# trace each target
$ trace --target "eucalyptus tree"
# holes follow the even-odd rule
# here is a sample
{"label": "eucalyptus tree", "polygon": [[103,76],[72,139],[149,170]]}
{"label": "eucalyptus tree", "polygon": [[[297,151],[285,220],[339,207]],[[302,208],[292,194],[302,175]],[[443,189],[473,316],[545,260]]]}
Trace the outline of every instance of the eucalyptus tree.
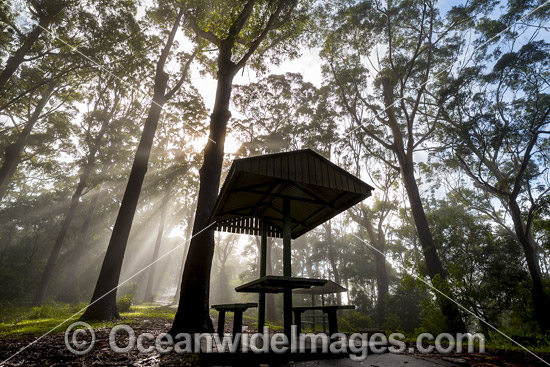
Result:
{"label": "eucalyptus tree", "polygon": [[[176,102],[167,104],[165,114],[161,122],[156,146],[152,154],[152,165],[155,169],[154,173],[159,177],[144,194],[155,197],[161,193],[159,226],[151,259],[152,265],[148,270],[144,301],[149,303],[154,300],[155,292],[154,288],[155,282],[156,266],[164,236],[179,219],[181,214],[187,218],[184,242],[187,244],[190,237],[191,218],[193,211],[193,202],[199,186],[194,181],[195,172],[198,168],[199,154],[195,152],[191,144],[203,134],[200,123],[206,119],[207,115],[202,99],[198,98],[198,93],[192,86],[188,86],[185,98]],[[176,219],[168,220],[168,216]],[[183,204],[177,200],[183,200]],[[181,272],[176,277],[177,280]]]}
{"label": "eucalyptus tree", "polygon": [[[450,278],[454,280],[454,292],[459,302],[470,310],[478,317],[494,325],[504,325],[515,317],[528,321],[530,307],[526,307],[529,302],[529,274],[522,264],[522,251],[509,231],[499,226],[495,226],[492,218],[482,215],[465,205],[463,194],[471,198],[468,194],[453,192],[444,199],[431,199],[428,211],[428,217],[434,231],[434,237],[442,246],[442,261],[446,264]],[[492,331],[485,323],[471,320],[489,338]]]}
{"label": "eucalyptus tree", "polygon": [[[527,29],[522,24],[503,36],[503,41],[493,42],[492,47],[478,48],[472,66],[463,68],[442,92],[440,102],[448,110],[444,116],[446,124],[440,133],[450,149],[444,150],[449,163],[458,168],[470,178],[475,188],[486,196],[485,208],[500,204],[505,211],[504,216],[492,210],[492,216],[498,224],[507,229],[521,245],[532,282],[531,294],[536,320],[541,330],[550,332],[550,317],[547,311],[550,307],[550,300],[541,271],[541,262],[546,260],[539,258],[539,247],[533,233],[533,224],[544,199],[550,192],[549,162],[550,92],[550,44],[538,35],[541,29]],[[508,18],[514,18],[517,9],[513,8],[496,21],[500,27],[506,26]],[[524,44],[519,36],[527,32],[531,36]],[[534,25],[539,14],[533,14],[530,20]],[[544,14],[541,19],[549,19]]]}
{"label": "eucalyptus tree", "polygon": [[[376,321],[380,327],[384,323],[387,305],[387,298],[389,291],[389,280],[385,254],[387,245],[387,233],[391,228],[388,223],[392,215],[398,208],[398,204],[394,194],[397,185],[398,173],[387,165],[383,165],[377,169],[372,165],[367,168],[372,179],[370,180],[378,190],[375,193],[375,199],[371,208],[361,203],[357,211],[351,210],[347,212],[353,220],[366,230],[370,245],[375,248],[370,251],[373,255],[376,272],[377,293],[376,314]],[[380,195],[376,194],[380,191]]]}
{"label": "eucalyptus tree", "polygon": [[[135,57],[118,57],[129,34],[136,34],[137,26],[132,14],[137,10],[134,3],[116,4],[92,1],[77,6],[69,1],[53,0],[55,1],[32,1],[29,6],[34,9],[33,13],[38,17],[57,9],[59,14],[48,30],[44,25],[35,25],[42,34],[39,41],[33,45],[31,55],[24,59],[19,72],[12,76],[8,87],[3,89],[0,95],[0,114],[8,117],[16,126],[10,129],[5,150],[4,161],[0,170],[0,200],[4,196],[18,165],[27,142],[35,126],[40,119],[44,120],[47,114],[41,114],[42,109],[55,106],[55,110],[76,114],[75,103],[83,99],[82,95],[86,93],[82,87],[101,69],[102,65],[108,64],[112,70],[127,68],[131,65],[136,66]],[[23,117],[18,114],[30,98],[35,98],[42,94],[41,103],[36,103],[36,114]],[[144,52],[133,52],[143,45],[142,38],[134,37],[126,44],[137,57]],[[25,121],[24,126],[20,127],[21,121]],[[80,45],[76,51],[73,45]],[[61,93],[52,93],[57,89]]]}
{"label": "eucalyptus tree", "polygon": [[16,173],[18,166],[21,162],[24,151],[33,130],[40,121],[46,121],[58,112],[63,114],[64,110],[59,110],[61,105],[68,104],[67,100],[74,102],[74,97],[67,93],[67,89],[73,86],[75,81],[78,77],[73,72],[68,75],[66,79],[59,79],[51,80],[44,86],[29,94],[18,103],[3,111],[2,116],[6,117],[6,120],[13,123],[14,128],[6,128],[7,132],[2,143],[5,146],[4,151],[4,159],[0,168],[0,200],[2,200],[9,188],[13,177]]}
{"label": "eucalyptus tree", "polygon": [[[442,21],[434,1],[352,1],[344,3],[333,4],[326,26],[329,30],[321,54],[325,62],[324,71],[327,78],[336,86],[342,108],[366,136],[382,148],[377,158],[400,173],[407,195],[425,260],[427,273],[435,286],[452,297],[446,278],[447,273],[442,264],[425,213],[415,170],[415,163],[418,151],[426,148],[433,136],[434,127],[441,121],[441,112],[432,106],[435,101],[428,91],[435,88],[450,70],[462,41],[453,30],[468,18],[463,13],[478,11],[476,7],[466,8],[460,16],[450,19],[447,24]],[[465,327],[457,306],[446,298],[438,295],[438,302],[451,331],[464,331]]]}
{"label": "eucalyptus tree", "polygon": [[287,73],[283,75],[269,75],[253,83],[235,86],[235,95],[233,102],[235,108],[243,118],[235,118],[231,129],[243,144],[236,155],[243,156],[274,153],[290,150],[295,150],[308,145],[304,140],[304,135],[312,124],[313,117],[318,101],[318,89],[310,83],[304,81],[302,74],[292,73]]}
{"label": "eucalyptus tree", "polygon": [[229,109],[233,79],[238,71],[248,64],[256,69],[265,70],[270,62],[279,62],[282,56],[288,55],[293,56],[297,51],[296,42],[306,24],[308,10],[305,1],[291,0],[263,1],[249,0],[245,2],[221,1],[191,2],[184,4],[190,8],[186,13],[187,27],[190,33],[199,37],[201,43],[209,43],[217,49],[217,55],[214,60],[207,60],[209,69],[215,71],[217,79],[216,97],[210,120],[210,135],[204,151],[204,158],[200,173],[200,185],[192,238],[183,274],[178,310],[170,332],[175,335],[181,331],[213,331],[213,326],[209,314],[209,284],[214,248],[214,237],[212,228],[207,228],[219,189],[227,124],[231,115]]}
{"label": "eucalyptus tree", "polygon": [[[10,9],[6,3],[1,5],[0,20],[1,28],[3,36],[9,38],[1,40],[7,46],[4,50],[8,51],[9,55],[0,73],[0,87],[4,88],[7,82],[10,78],[17,70],[20,65],[30,59],[38,58],[50,52],[49,48],[37,47],[37,44],[41,35],[53,23],[61,21],[55,18],[62,18],[64,10],[71,5],[72,0],[34,0],[29,2],[29,9],[32,16],[32,21],[36,23],[30,26],[33,28],[28,33],[21,27],[17,23],[15,19],[19,14],[15,12],[22,9]],[[0,54],[1,59],[5,56]]]}
{"label": "eucalyptus tree", "polygon": [[[103,138],[111,121],[114,117],[119,107],[120,93],[115,89],[111,95],[108,85],[112,83],[112,77],[109,81],[99,82],[97,87],[98,91],[97,96],[91,111],[85,119],[87,122],[87,135],[85,140],[88,146],[88,153],[84,161],[78,183],[74,192],[71,198],[70,204],[65,215],[53,247],[44,270],[33,301],[37,305],[42,303],[46,293],[48,285],[53,274],[54,267],[60,252],[71,223],[76,215],[80,200],[88,181],[89,176],[94,170],[96,155],[99,149]],[[95,136],[92,135],[96,124],[100,127]],[[115,84],[115,88],[119,85]]]}
{"label": "eucalyptus tree", "polygon": [[[190,66],[196,55],[196,51],[191,55],[173,51],[175,37],[184,14],[184,7],[180,4],[173,6],[167,3],[164,7],[153,10],[152,19],[160,19],[165,22],[170,22],[166,19],[174,19],[163,47],[157,60],[154,78],[153,95],[138,147],[135,156],[126,188],[96,285],[90,304],[81,318],[105,320],[119,317],[116,302],[116,292],[122,266],[125,251],[146,172],[153,142],[164,104],[174,97],[187,78]],[[175,54],[179,62],[184,61],[178,80],[167,90],[170,77],[165,68],[170,56]]]}

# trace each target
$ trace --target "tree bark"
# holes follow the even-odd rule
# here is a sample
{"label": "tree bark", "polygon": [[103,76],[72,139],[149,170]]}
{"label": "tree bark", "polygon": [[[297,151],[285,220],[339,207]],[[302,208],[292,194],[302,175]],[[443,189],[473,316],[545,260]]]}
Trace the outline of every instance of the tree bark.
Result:
{"label": "tree bark", "polygon": [[[447,275],[442,265],[436,248],[422,203],[414,171],[414,161],[411,141],[412,136],[408,137],[407,151],[403,142],[403,137],[396,118],[394,108],[393,83],[388,79],[383,79],[382,84],[385,106],[393,136],[393,150],[397,156],[404,185],[408,196],[414,222],[422,249],[428,274],[435,288],[452,298],[450,294],[450,288],[447,282]],[[450,333],[467,332],[457,305],[453,302],[437,293],[437,297],[440,308],[446,320],[447,325]],[[408,134],[412,134],[411,130]]]}
{"label": "tree bark", "polygon": [[205,148],[203,164],[199,172],[200,182],[199,193],[192,238],[182,277],[181,291],[178,308],[170,334],[175,335],[181,332],[213,332],[213,326],[209,314],[209,301],[210,277],[214,247],[214,238],[213,229],[207,227],[218,194],[224,151],[224,144],[228,121],[230,117],[229,106],[234,75],[244,66],[266,37],[270,30],[283,24],[279,18],[286,1],[279,2],[260,33],[252,42],[242,58],[236,63],[232,61],[232,50],[240,33],[253,12],[256,0],[249,0],[244,4],[243,8],[230,28],[227,37],[222,40],[213,34],[200,28],[190,13],[190,26],[197,35],[218,46],[218,67],[216,96],[212,115],[210,121],[210,133],[209,140]]}
{"label": "tree bark", "polygon": [[197,199],[195,198],[191,207],[188,213],[188,220],[185,235],[184,243],[185,243],[179,276],[178,281],[178,285],[174,299],[174,303],[178,301],[180,297],[181,291],[181,282],[179,279],[182,279],[183,275],[185,261],[187,257],[189,247],[189,243],[192,235],[192,230],[193,226],[191,224],[194,218],[197,203]]}
{"label": "tree bark", "polygon": [[161,205],[161,210],[159,226],[152,259],[152,264],[148,272],[148,278],[145,293],[144,302],[153,302],[154,298],[153,291],[153,286],[155,275],[155,271],[156,265],[155,261],[157,260],[164,232],[166,220],[167,211],[169,206],[168,203],[170,196],[170,185],[169,183],[165,189],[165,193],[162,200]]}
{"label": "tree bark", "polygon": [[219,50],[218,64],[218,78],[215,102],[210,121],[210,131],[209,140],[204,151],[204,160],[199,172],[200,184],[197,206],[193,229],[193,234],[186,259],[182,278],[179,305],[170,334],[175,335],[181,332],[213,332],[213,326],[209,314],[209,298],[210,276],[215,243],[213,229],[204,230],[209,224],[209,219],[217,197],[221,174],[227,125],[230,116],[229,107],[235,66],[231,59],[231,48],[223,42]]}
{"label": "tree bark", "polygon": [[515,198],[511,197],[508,201],[508,205],[513,222],[516,235],[518,240],[522,246],[525,256],[528,268],[532,281],[532,289],[531,293],[537,322],[541,331],[546,333],[550,331],[550,315],[548,311],[550,310],[550,299],[544,290],[540,266],[536,250],[536,244],[530,231],[528,231],[522,219],[522,215],[521,210]]}
{"label": "tree bark", "polygon": [[[90,304],[80,319],[85,320],[107,320],[119,318],[116,302],[116,293],[126,247],[142,186],[146,172],[153,141],[163,107],[167,99],[166,89],[169,76],[164,70],[164,66],[171,48],[183,14],[183,9],[180,9],[173,26],[170,35],[157,63],[155,78],[153,98],[147,118],[145,122],[142,135],[136,153],[127,185],[99,276]],[[191,58],[185,68],[189,67]],[[184,75],[188,70],[184,70]]]}
{"label": "tree bark", "polygon": [[39,119],[44,108],[51,97],[55,87],[55,83],[50,83],[47,89],[42,93],[40,101],[37,104],[32,114],[15,142],[7,147],[5,153],[5,159],[0,171],[0,201],[2,200],[8,188],[8,186],[12,178],[21,159],[21,156],[25,147],[29,136],[34,126]]}
{"label": "tree bark", "polygon": [[118,94],[112,108],[107,117],[102,123],[101,127],[90,148],[90,150],[76,189],[71,199],[70,205],[65,216],[53,247],[51,251],[33,301],[34,305],[40,305],[43,301],[46,294],[49,283],[53,274],[53,271],[70,226],[76,214],[82,193],[86,186],[89,177],[93,170],[95,163],[95,158],[101,142],[110,122],[114,115],[118,104]]}
{"label": "tree bark", "polygon": [[70,263],[65,275],[65,289],[63,299],[68,302],[79,301],[78,290],[77,285],[79,281],[80,260],[82,259],[85,251],[87,251],[88,241],[88,235],[91,225],[93,217],[101,192],[101,188],[99,186],[92,195],[88,209],[86,212],[84,221],[79,232],[79,238],[72,255]]}
{"label": "tree bark", "polygon": [[[333,273],[335,283],[340,284],[340,278],[339,271],[337,265],[333,239],[332,233],[332,229],[331,220],[329,220],[325,227],[326,236],[327,240],[327,249],[328,249],[327,253],[328,257]],[[340,306],[341,302],[341,292],[336,294],[337,302]]]}

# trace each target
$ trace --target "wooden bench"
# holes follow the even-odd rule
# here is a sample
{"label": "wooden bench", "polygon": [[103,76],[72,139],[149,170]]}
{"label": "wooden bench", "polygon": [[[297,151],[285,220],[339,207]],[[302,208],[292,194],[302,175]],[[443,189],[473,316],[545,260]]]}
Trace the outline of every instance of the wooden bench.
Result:
{"label": "wooden bench", "polygon": [[301,314],[306,311],[311,311],[320,310],[327,314],[328,317],[329,335],[334,335],[332,334],[338,333],[337,318],[337,311],[343,309],[355,309],[355,306],[351,305],[332,305],[330,306],[301,306],[292,308],[294,315],[295,326],[296,325],[301,328]]}
{"label": "wooden bench", "polygon": [[258,307],[258,303],[235,303],[233,304],[223,304],[213,305],[210,307],[219,312],[218,324],[218,328],[217,332],[221,338],[224,334],[225,314],[227,312],[234,312],[233,331],[234,338],[236,334],[242,332],[242,317],[243,313],[249,308],[254,308]]}

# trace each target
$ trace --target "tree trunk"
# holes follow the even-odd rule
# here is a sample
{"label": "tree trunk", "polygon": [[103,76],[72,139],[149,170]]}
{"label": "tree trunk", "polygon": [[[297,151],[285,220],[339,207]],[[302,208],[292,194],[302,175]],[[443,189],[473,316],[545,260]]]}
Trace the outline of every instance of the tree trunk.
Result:
{"label": "tree trunk", "polygon": [[[183,14],[183,8],[181,8],[177,16],[166,44],[159,58],[156,69],[153,98],[136,153],[125,192],[123,198],[99,276],[90,304],[80,319],[85,320],[106,320],[119,318],[116,302],[116,293],[126,247],[142,186],[146,172],[151,149],[163,106],[167,99],[166,90],[169,75],[163,70]],[[186,65],[184,76],[192,59],[191,58]],[[172,94],[173,90],[168,93]]]}
{"label": "tree trunk", "polygon": [[[393,84],[389,79],[382,79],[382,85],[385,105],[393,136],[393,150],[397,157],[403,182],[408,196],[413,218],[425,260],[427,271],[435,288],[452,298],[450,292],[450,288],[446,280],[447,276],[439,257],[422,203],[414,171],[414,165],[412,136],[408,136],[407,151],[405,148],[401,131],[396,118],[394,109]],[[440,308],[446,320],[447,325],[451,333],[466,332],[466,328],[456,304],[438,293],[436,294]],[[412,134],[411,130],[408,134]]]}
{"label": "tree trunk", "polygon": [[[154,101],[159,104],[153,103],[150,109],[135,157],[126,189],[108,247],[91,302],[81,319],[107,320],[119,318],[116,302],[116,289],[119,279],[126,246],[146,171],[152,144],[164,102],[161,94],[156,91]],[[160,92],[164,92],[168,78],[166,73],[160,83],[155,83],[155,88]]]}
{"label": "tree trunk", "polygon": [[5,153],[5,159],[0,171],[0,201],[2,200],[7,190],[9,184],[16,170],[17,166],[20,162],[22,154],[27,142],[29,136],[34,126],[39,119],[42,111],[51,97],[55,86],[52,82],[42,94],[40,100],[37,104],[32,115],[25,125],[15,142],[7,147]]}
{"label": "tree trunk", "polygon": [[51,251],[39,285],[35,294],[33,303],[38,306],[42,303],[47,291],[48,286],[52,276],[54,268],[58,258],[70,225],[75,217],[82,193],[87,183],[89,177],[93,170],[95,163],[95,159],[100,143],[115,112],[118,104],[118,96],[114,102],[113,107],[108,116],[103,122],[99,131],[90,148],[90,150],[76,189],[71,199],[70,205],[60,228],[54,245]]}
{"label": "tree trunk", "polygon": [[[337,265],[333,239],[332,232],[331,220],[329,220],[325,227],[326,234],[327,238],[328,256],[329,260],[334,276],[334,282],[340,285],[340,280],[339,271]],[[340,306],[341,302],[341,292],[336,294],[337,302]]]}
{"label": "tree trunk", "polygon": [[148,278],[144,298],[144,302],[153,302],[154,298],[153,291],[153,286],[155,275],[155,269],[156,265],[155,261],[157,260],[163,236],[165,225],[166,220],[167,210],[169,206],[168,201],[170,197],[170,185],[169,183],[165,189],[165,193],[162,200],[161,205],[161,210],[159,226],[156,240],[153,254],[151,262],[153,263],[149,269],[148,274]]}
{"label": "tree trunk", "polygon": [[40,17],[38,25],[28,35],[24,42],[6,62],[6,65],[0,74],[0,88],[4,89],[4,86],[17,69],[24,59],[27,54],[36,42],[43,31],[43,29],[48,27],[51,22],[66,6],[66,4],[62,4],[61,6],[51,11],[49,11],[47,15]]}
{"label": "tree trunk", "polygon": [[[408,196],[413,218],[424,257],[427,271],[435,288],[451,298],[450,288],[447,282],[447,275],[441,263],[429,226],[422,204],[418,187],[414,175],[414,170],[411,162],[404,162],[401,167],[401,171]],[[451,333],[462,333],[466,332],[466,328],[459,311],[458,306],[447,298],[436,293],[439,305]]]}
{"label": "tree trunk", "polygon": [[535,248],[535,243],[531,233],[526,231],[526,227],[523,222],[521,213],[521,209],[514,198],[510,198],[508,204],[513,222],[516,235],[523,248],[528,268],[532,281],[532,291],[531,291],[536,320],[542,332],[546,332],[550,331],[550,315],[548,311],[550,310],[550,297],[545,293],[542,278],[538,257]]}
{"label": "tree trunk", "polygon": [[224,146],[227,124],[230,117],[229,107],[234,73],[234,65],[231,59],[231,50],[226,44],[222,43],[219,53],[218,62],[218,78],[215,103],[210,121],[210,136],[204,151],[204,160],[199,173],[200,183],[196,214],[193,229],[193,236],[191,240],[182,278],[181,290],[178,308],[170,334],[175,335],[181,332],[213,332],[213,326],[209,314],[209,288],[212,260],[215,246],[213,229],[204,230],[209,224],[209,220],[218,194],[224,151]]}
{"label": "tree trunk", "polygon": [[85,218],[79,233],[80,233],[78,241],[76,244],[72,254],[70,263],[65,276],[65,289],[63,298],[68,302],[79,301],[78,289],[77,285],[79,281],[80,265],[80,261],[83,257],[83,252],[87,251],[88,242],[87,240],[93,217],[94,212],[100,197],[101,189],[99,186],[92,195],[88,210],[86,211]]}
{"label": "tree trunk", "polygon": [[181,292],[181,281],[179,281],[183,276],[184,267],[185,261],[187,257],[189,247],[189,243],[191,238],[192,232],[192,226],[191,224],[193,220],[196,209],[197,201],[196,196],[192,205],[188,212],[187,226],[186,229],[184,241],[185,245],[184,247],[182,261],[177,284],[177,288],[173,303],[175,303],[179,300]]}
{"label": "tree trunk", "polygon": [[389,289],[389,282],[386,264],[385,253],[385,235],[382,231],[381,224],[380,222],[378,226],[378,232],[376,233],[372,224],[365,214],[361,217],[350,212],[352,219],[367,230],[369,240],[374,248],[379,251],[373,250],[372,252],[374,256],[377,290],[376,316],[376,320],[379,327],[383,325],[385,318],[385,302]]}

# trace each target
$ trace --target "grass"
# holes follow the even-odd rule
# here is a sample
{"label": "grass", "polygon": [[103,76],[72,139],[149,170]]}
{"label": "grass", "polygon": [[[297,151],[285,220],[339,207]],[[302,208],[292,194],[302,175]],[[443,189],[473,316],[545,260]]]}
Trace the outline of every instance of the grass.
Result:
{"label": "grass", "polygon": [[[61,303],[55,303],[37,307],[8,307],[0,309],[0,338],[25,336],[26,335],[42,335],[55,328],[54,333],[63,331],[71,323],[77,321],[83,312],[86,303],[74,305]],[[175,308],[164,306],[160,306],[153,304],[133,305],[128,312],[121,313],[121,319],[107,322],[88,322],[93,328],[112,327],[117,324],[124,323],[131,325],[141,323],[148,319],[165,319],[168,321],[173,321],[175,314]]]}

